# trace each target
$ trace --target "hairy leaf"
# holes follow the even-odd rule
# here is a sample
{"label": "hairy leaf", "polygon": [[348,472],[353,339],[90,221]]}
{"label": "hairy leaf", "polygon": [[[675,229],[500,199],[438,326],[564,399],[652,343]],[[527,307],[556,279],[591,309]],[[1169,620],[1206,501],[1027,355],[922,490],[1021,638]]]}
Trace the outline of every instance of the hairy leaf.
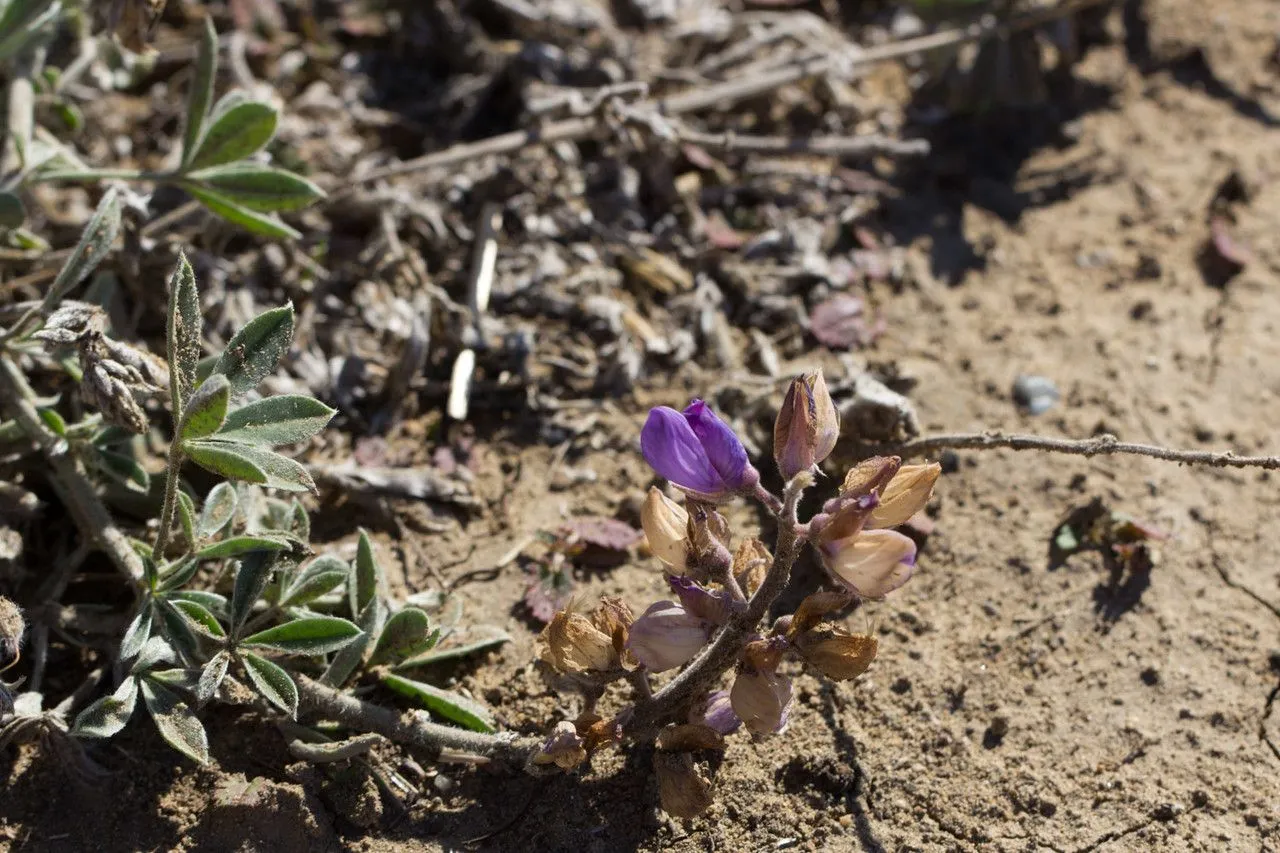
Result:
{"label": "hairy leaf", "polygon": [[230,621],[232,633],[236,634],[240,631],[254,604],[262,595],[270,581],[271,571],[277,559],[275,552],[256,551],[246,555],[240,563],[235,579],[230,608]]}
{"label": "hairy leaf", "polygon": [[77,715],[72,731],[74,735],[93,738],[107,738],[115,735],[123,729],[133,714],[138,694],[138,683],[136,678],[131,676],[126,678],[112,694],[102,697],[84,709]]}
{"label": "hairy leaf", "polygon": [[314,491],[316,485],[304,467],[292,459],[259,447],[215,439],[196,440],[184,446],[184,450],[199,465],[226,477],[291,492]]}
{"label": "hairy leaf", "polygon": [[360,632],[360,628],[350,621],[338,617],[324,616],[314,616],[296,620],[270,628],[247,637],[241,641],[243,645],[257,646],[291,654],[317,655],[336,651],[349,644]]}
{"label": "hairy leaf", "polygon": [[238,204],[227,197],[202,186],[183,180],[180,185],[214,214],[252,233],[269,238],[297,240],[302,236],[299,232],[272,215],[259,213]]}
{"label": "hairy leaf", "polygon": [[361,530],[358,544],[355,568],[350,589],[352,614],[360,615],[367,605],[377,596],[382,580],[382,571],[375,558],[371,541],[366,531]]}
{"label": "hairy leaf", "polygon": [[225,419],[231,394],[231,384],[225,375],[216,374],[211,376],[194,391],[183,410],[181,422],[178,427],[178,439],[183,443],[211,435],[217,431]]}
{"label": "hairy leaf", "polygon": [[133,457],[107,450],[98,449],[92,456],[92,462],[96,463],[96,469],[133,490],[146,493],[150,490],[150,475]]}
{"label": "hairy leaf", "polygon": [[173,592],[166,596],[171,601],[183,600],[196,602],[212,613],[222,621],[228,621],[230,617],[227,597],[220,594],[202,590],[184,590],[177,592]]}
{"label": "hairy leaf", "polygon": [[185,168],[190,162],[196,150],[207,120],[215,83],[218,57],[218,44],[217,35],[211,16],[206,15],[201,33],[187,106],[182,153],[182,164]]}
{"label": "hairy leaf", "polygon": [[193,270],[185,255],[180,252],[178,262],[169,280],[169,298],[167,336],[167,351],[170,369],[170,388],[172,397],[180,404],[179,411],[184,406],[196,385],[196,367],[200,359],[201,347],[202,321],[197,287]]}
{"label": "hairy leaf", "polygon": [[270,702],[288,713],[291,718],[296,718],[298,706],[298,690],[291,676],[281,667],[273,662],[251,652],[242,652],[242,659],[247,673],[259,692]]}
{"label": "hairy leaf", "polygon": [[290,302],[284,306],[269,310],[257,316],[234,335],[214,366],[214,373],[225,375],[230,382],[233,395],[243,394],[257,386],[261,380],[273,372],[280,359],[290,346],[294,328],[294,310]]}
{"label": "hairy leaf", "polygon": [[237,494],[234,486],[225,482],[220,482],[211,489],[204,503],[197,526],[198,535],[202,538],[210,537],[222,530],[233,518],[237,504]]}
{"label": "hairy leaf", "polygon": [[457,723],[465,728],[480,732],[494,732],[492,713],[486,707],[457,693],[388,673],[382,679],[384,684],[391,689],[418,702],[434,714]]}
{"label": "hairy leaf", "polygon": [[126,661],[138,655],[150,638],[151,634],[153,618],[153,603],[149,600],[144,604],[127,629],[121,642],[119,650],[119,656],[122,661]]}
{"label": "hairy leaf", "polygon": [[227,673],[230,661],[230,654],[225,650],[219,652],[205,664],[201,672],[195,691],[195,696],[201,705],[213,698]]}
{"label": "hairy leaf", "polygon": [[50,308],[58,304],[72,288],[88,277],[110,251],[119,230],[121,221],[121,202],[116,188],[110,188],[103,197],[70,256],[64,264],[47,293],[44,304]]}
{"label": "hairy leaf", "polygon": [[429,616],[422,610],[411,607],[407,607],[390,616],[380,635],[370,660],[370,664],[399,661],[429,649],[439,636],[432,637]]}
{"label": "hairy leaf", "polygon": [[196,629],[214,638],[219,639],[225,637],[225,631],[214,615],[200,603],[187,599],[177,599],[170,602],[172,606],[185,616]]}
{"label": "hairy leaf", "polygon": [[278,121],[278,112],[272,105],[257,101],[245,100],[241,94],[237,93],[220,101],[209,120],[208,125],[187,165],[188,171],[234,162],[250,156],[263,148],[274,134]]}
{"label": "hairy leaf", "polygon": [[366,652],[371,642],[371,635],[367,632],[362,630],[350,643],[335,654],[328,667],[321,677],[321,682],[329,686],[340,687],[362,663]]}
{"label": "hairy leaf", "polygon": [[463,645],[450,647],[442,649],[435,649],[407,660],[395,666],[396,670],[402,670],[459,659],[490,650],[498,647],[510,641],[511,637],[505,634]]}
{"label": "hairy leaf", "polygon": [[186,177],[244,209],[260,212],[297,211],[323,196],[324,192],[311,181],[286,170],[250,162],[239,162],[218,166],[189,173]]}
{"label": "hairy leaf", "polygon": [[300,606],[309,603],[333,590],[346,581],[350,574],[350,569],[347,563],[331,555],[324,555],[312,561],[294,578],[285,591],[281,601],[282,606]]}
{"label": "hairy leaf", "polygon": [[206,764],[210,760],[206,731],[188,705],[178,695],[156,680],[144,677],[141,681],[141,688],[145,704],[161,735],[170,746],[199,763]]}
{"label": "hairy leaf", "polygon": [[280,551],[290,549],[291,542],[283,537],[264,534],[246,534],[225,539],[206,546],[197,551],[196,558],[208,559],[238,556],[254,551]]}
{"label": "hairy leaf", "polygon": [[160,574],[157,591],[162,593],[178,589],[187,583],[194,575],[198,568],[197,560],[187,557],[164,569]]}
{"label": "hairy leaf", "polygon": [[176,657],[173,648],[160,636],[152,636],[144,644],[131,670],[134,674],[144,672],[161,663],[175,663]]}
{"label": "hairy leaf", "polygon": [[286,395],[262,399],[230,412],[217,436],[219,439],[243,443],[267,445],[293,444],[308,439],[326,426],[337,411],[312,398],[299,395]]}

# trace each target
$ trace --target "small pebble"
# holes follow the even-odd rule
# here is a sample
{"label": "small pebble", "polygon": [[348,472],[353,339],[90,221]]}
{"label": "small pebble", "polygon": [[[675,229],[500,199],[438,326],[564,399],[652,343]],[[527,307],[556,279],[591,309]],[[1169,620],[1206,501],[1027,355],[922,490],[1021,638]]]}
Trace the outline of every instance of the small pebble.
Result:
{"label": "small pebble", "polygon": [[1046,377],[1030,375],[1019,375],[1014,381],[1012,393],[1015,403],[1021,408],[1031,415],[1039,415],[1049,410],[1060,398],[1060,393],[1052,380]]}

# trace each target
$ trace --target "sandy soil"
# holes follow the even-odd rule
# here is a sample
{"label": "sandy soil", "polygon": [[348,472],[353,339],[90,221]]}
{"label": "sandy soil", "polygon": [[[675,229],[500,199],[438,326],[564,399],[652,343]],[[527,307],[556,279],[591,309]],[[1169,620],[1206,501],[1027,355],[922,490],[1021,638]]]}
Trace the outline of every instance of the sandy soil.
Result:
{"label": "sandy soil", "polygon": [[[269,722],[242,716],[238,725],[210,725],[218,769],[195,771],[158,746],[149,728],[135,724],[106,753],[119,771],[102,784],[79,786],[29,748],[0,766],[8,786],[0,805],[0,844],[14,850],[576,850],[1123,850],[1268,851],[1280,841],[1280,564],[1275,557],[1280,506],[1274,475],[1197,469],[1134,458],[1082,459],[987,450],[962,453],[937,490],[934,520],[915,579],[887,602],[855,613],[850,621],[881,636],[881,658],[858,682],[830,685],[796,669],[797,703],[788,732],[763,742],[735,736],[715,777],[716,804],[705,818],[683,823],[662,816],[645,751],[602,753],[581,778],[532,779],[453,767],[430,769],[423,800],[364,829],[352,821],[362,784],[321,784],[295,767]],[[1040,146],[1027,157],[1000,127],[969,129],[960,144],[969,165],[926,171],[892,209],[891,228],[907,242],[912,287],[878,294],[890,331],[867,356],[916,381],[910,393],[927,432],[997,429],[1080,436],[1101,432],[1180,447],[1275,453],[1280,436],[1280,84],[1274,64],[1280,5],[1264,0],[1223,4],[1170,0],[1152,5],[1149,55],[1132,63],[1120,43],[1094,50],[1081,67],[1082,112],[1036,111],[1018,120]],[[489,565],[523,536],[577,514],[614,515],[650,482],[634,443],[646,407],[711,392],[685,374],[605,411],[598,449],[568,462],[599,475],[586,487],[548,492],[555,451],[481,435],[478,492],[496,504],[457,533],[415,536],[409,546],[393,545],[382,523],[381,552],[408,587],[431,587],[428,565],[447,578]],[[517,640],[486,659],[443,674],[488,701],[511,727],[541,728],[564,711],[533,665],[532,629],[519,605],[524,575],[516,565],[461,587],[469,619],[503,625]],[[1094,498],[1170,532],[1147,579],[1114,581],[1098,554],[1080,554],[1055,568],[1046,556],[1060,518]],[[1224,287],[1213,286],[1199,267],[1212,200],[1233,173],[1248,191],[1232,205],[1236,236],[1251,249],[1253,261]],[[624,595],[637,610],[663,594],[655,564],[641,557],[587,580],[589,591]],[[1012,405],[1009,386],[1020,372],[1052,377],[1064,396],[1050,412],[1032,419]],[[830,353],[814,351],[811,362],[842,371]],[[735,514],[736,534],[749,532],[751,517]]]}

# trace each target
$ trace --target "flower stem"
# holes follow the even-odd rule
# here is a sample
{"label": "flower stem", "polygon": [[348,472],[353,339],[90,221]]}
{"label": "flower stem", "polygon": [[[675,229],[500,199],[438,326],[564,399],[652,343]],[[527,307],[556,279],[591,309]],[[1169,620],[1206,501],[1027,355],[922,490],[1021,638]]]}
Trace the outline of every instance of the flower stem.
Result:
{"label": "flower stem", "polygon": [[184,457],[176,442],[170,446],[166,476],[165,489],[157,536],[151,558],[158,563],[162,561],[165,549],[168,543],[176,512],[179,478],[179,473]]}
{"label": "flower stem", "polygon": [[621,722],[627,735],[634,738],[646,737],[678,714],[693,700],[708,690],[736,661],[748,637],[754,633],[771,606],[786,586],[802,540],[796,536],[796,508],[803,491],[813,480],[802,475],[790,482],[776,513],[778,528],[773,565],[745,609],[733,615],[712,641],[679,675],[646,701],[640,700]]}

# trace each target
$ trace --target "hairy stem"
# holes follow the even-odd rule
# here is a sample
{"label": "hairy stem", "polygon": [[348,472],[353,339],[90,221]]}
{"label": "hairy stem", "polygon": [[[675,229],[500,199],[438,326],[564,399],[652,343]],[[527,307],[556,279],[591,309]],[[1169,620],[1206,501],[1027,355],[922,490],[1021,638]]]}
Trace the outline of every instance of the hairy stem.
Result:
{"label": "hairy stem", "polygon": [[144,575],[142,560],[133,548],[124,532],[116,525],[64,440],[49,429],[30,401],[34,396],[21,371],[9,356],[0,354],[0,404],[26,434],[40,449],[53,471],[51,483],[70,512],[82,533],[106,553],[115,565],[136,587]]}
{"label": "hairy stem", "polygon": [[463,753],[522,768],[540,748],[542,742],[536,738],[518,736],[513,733],[484,734],[432,723],[417,715],[405,714],[348,695],[299,674],[294,674],[299,693],[299,710],[332,719],[352,729],[379,734],[394,742],[410,745],[426,750],[434,760],[443,755]]}
{"label": "hairy stem", "polygon": [[168,543],[176,512],[179,481],[179,473],[184,457],[176,442],[170,445],[168,460],[164,496],[156,542],[152,552],[152,559],[158,564],[163,559],[164,551]]}
{"label": "hairy stem", "polygon": [[868,453],[890,453],[904,457],[921,455],[943,449],[987,449],[1036,450],[1085,456],[1126,454],[1144,456],[1174,462],[1219,467],[1253,467],[1280,471],[1280,455],[1266,456],[1244,456],[1229,452],[1190,451],[1121,441],[1113,435],[1104,434],[1088,439],[1079,440],[1016,434],[1008,435],[992,431],[981,433],[946,434],[918,439],[901,444],[867,448]]}
{"label": "hairy stem", "polygon": [[796,534],[796,510],[799,499],[811,479],[802,475],[789,483],[777,515],[778,527],[773,564],[745,609],[732,616],[712,641],[679,675],[646,701],[639,701],[623,722],[625,734],[634,738],[645,737],[682,711],[688,703],[711,688],[722,675],[734,665],[746,641],[755,631],[773,603],[785,588],[802,541]]}

